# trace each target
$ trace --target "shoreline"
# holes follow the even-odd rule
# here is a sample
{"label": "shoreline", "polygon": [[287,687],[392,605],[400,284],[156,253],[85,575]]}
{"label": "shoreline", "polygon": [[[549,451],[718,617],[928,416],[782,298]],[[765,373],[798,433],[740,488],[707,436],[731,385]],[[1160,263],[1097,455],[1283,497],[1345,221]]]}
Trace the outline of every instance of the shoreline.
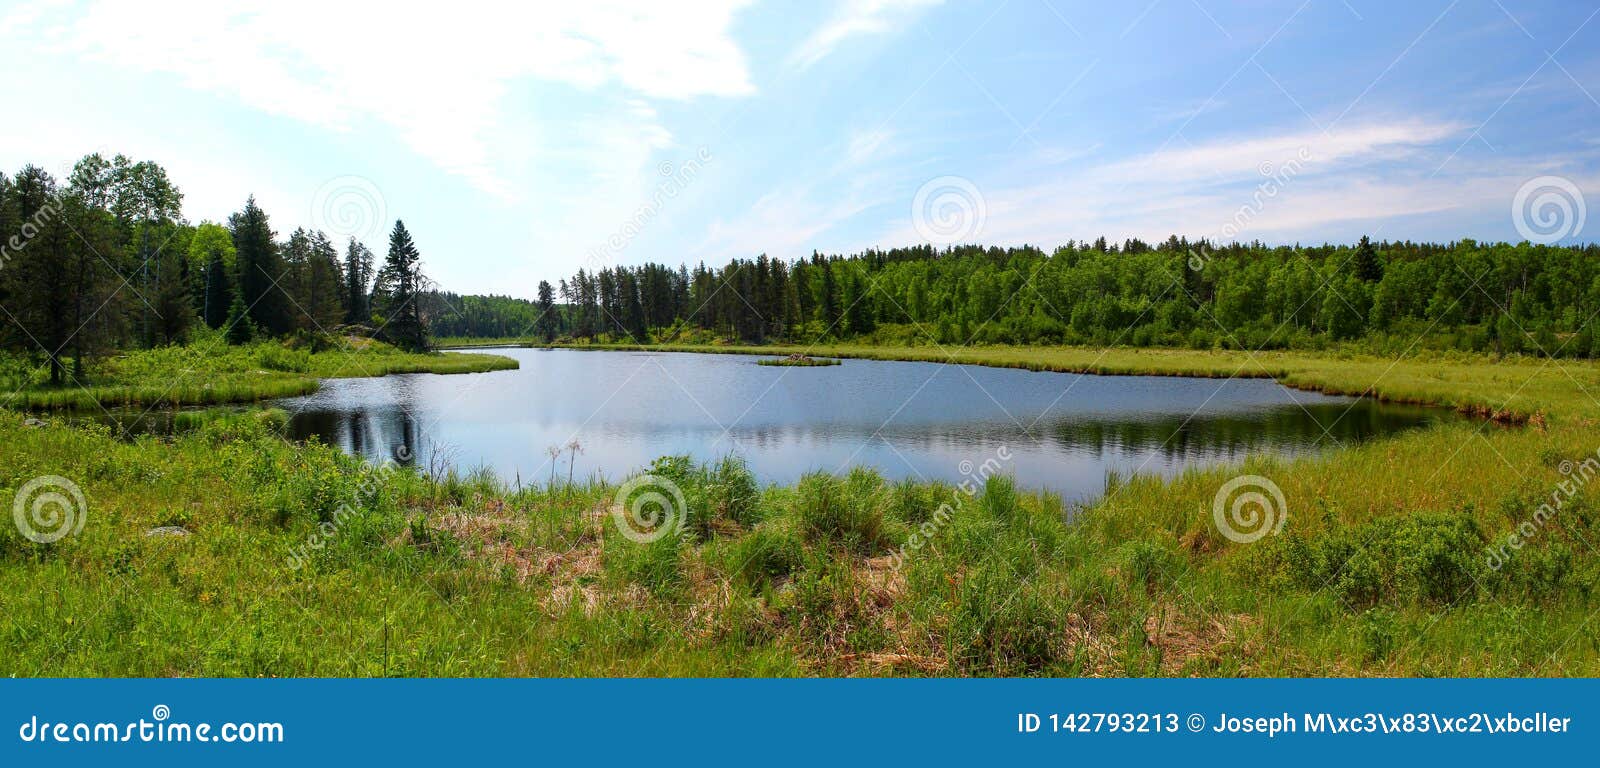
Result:
{"label": "shoreline", "polygon": [[[941,363],[1045,372],[1108,376],[1150,376],[1204,378],[1266,378],[1296,390],[1332,395],[1374,399],[1384,403],[1448,408],[1468,417],[1512,425],[1542,423],[1549,415],[1541,405],[1518,408],[1498,405],[1469,391],[1409,393],[1373,384],[1349,383],[1333,379],[1341,362],[1365,366],[1455,368],[1537,368],[1520,359],[1508,362],[1479,357],[1459,360],[1413,357],[1391,360],[1375,356],[1343,357],[1332,354],[1297,352],[1248,353],[1235,351],[1158,348],[1018,347],[964,347],[947,353],[936,348],[845,345],[778,345],[576,344],[514,342],[499,344],[451,345],[440,350],[511,348],[776,356],[799,353],[811,356],[851,359]],[[1280,359],[1280,367],[1264,367],[1257,359],[1269,356]],[[1052,361],[1049,356],[1093,357],[1087,362],[1080,360]],[[1240,362],[1234,370],[1215,367],[1218,361]],[[1390,371],[1382,371],[1377,378],[1383,379]]]}

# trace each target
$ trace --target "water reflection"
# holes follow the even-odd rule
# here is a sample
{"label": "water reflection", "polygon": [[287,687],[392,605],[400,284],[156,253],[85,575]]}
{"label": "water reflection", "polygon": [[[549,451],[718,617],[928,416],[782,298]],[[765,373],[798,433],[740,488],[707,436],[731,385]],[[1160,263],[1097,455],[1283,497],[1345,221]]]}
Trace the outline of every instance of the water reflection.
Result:
{"label": "water reflection", "polygon": [[758,366],[742,356],[515,349],[495,351],[519,358],[521,370],[450,376],[410,375],[330,381],[315,395],[278,401],[290,415],[289,434],[302,439],[313,437],[367,458],[408,457],[425,466],[445,458],[462,469],[485,465],[505,477],[537,482],[551,472],[546,447],[580,441],[577,473],[619,478],[663,454],[686,453],[706,460],[730,453],[742,455],[767,482],[791,482],[807,471],[872,466],[887,476],[960,481],[963,463],[983,463],[1004,446],[1010,450],[1005,468],[1027,487],[1051,489],[1075,500],[1099,494],[1108,470],[1171,474],[1191,465],[1234,460],[1255,451],[1295,454],[1362,440],[1454,416],[1438,410],[1290,391],[1270,381],[1091,376],[931,364],[849,360],[837,367],[796,369]]}

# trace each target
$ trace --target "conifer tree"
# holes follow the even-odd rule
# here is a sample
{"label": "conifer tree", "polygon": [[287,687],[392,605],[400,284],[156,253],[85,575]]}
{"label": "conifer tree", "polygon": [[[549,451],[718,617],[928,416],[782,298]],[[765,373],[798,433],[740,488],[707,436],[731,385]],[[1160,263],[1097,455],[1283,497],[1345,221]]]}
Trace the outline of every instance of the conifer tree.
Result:
{"label": "conifer tree", "polygon": [[225,265],[222,251],[212,251],[209,263],[205,269],[205,282],[204,321],[208,327],[215,329],[223,327],[226,322],[235,297],[231,280]]}
{"label": "conifer tree", "polygon": [[344,301],[346,323],[368,323],[371,319],[371,309],[369,299],[369,292],[371,287],[373,264],[373,254],[366,246],[352,237],[347,245],[344,269],[345,296]]}
{"label": "conifer tree", "polygon": [[247,344],[254,340],[255,332],[253,323],[249,316],[248,309],[243,300],[242,295],[235,294],[230,308],[225,327],[225,337],[228,343],[234,345]]}
{"label": "conifer tree", "polygon": [[249,316],[262,332],[271,335],[282,335],[291,330],[292,324],[286,296],[277,283],[284,278],[283,264],[267,215],[250,196],[243,210],[232,215],[229,221],[235,247],[240,299],[248,309]]}
{"label": "conifer tree", "polygon": [[551,284],[547,281],[542,280],[538,283],[536,308],[539,313],[535,328],[536,332],[547,342],[553,341],[556,335],[557,319],[555,315],[554,292]]}
{"label": "conifer tree", "polygon": [[421,316],[419,296],[423,279],[420,270],[420,254],[402,221],[397,221],[391,234],[388,254],[384,265],[378,276],[378,294],[382,299],[381,310],[386,320],[380,335],[384,340],[402,349],[410,351],[424,351],[427,347],[427,329]]}

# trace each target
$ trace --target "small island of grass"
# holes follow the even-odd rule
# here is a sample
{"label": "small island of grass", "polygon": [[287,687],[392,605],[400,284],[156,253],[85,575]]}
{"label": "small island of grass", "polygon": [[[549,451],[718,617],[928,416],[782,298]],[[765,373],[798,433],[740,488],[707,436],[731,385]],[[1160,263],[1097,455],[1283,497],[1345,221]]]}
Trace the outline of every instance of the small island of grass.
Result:
{"label": "small island of grass", "polygon": [[760,365],[771,366],[812,367],[837,366],[841,364],[841,360],[828,358],[813,358],[803,354],[797,353],[781,358],[762,359],[756,362]]}

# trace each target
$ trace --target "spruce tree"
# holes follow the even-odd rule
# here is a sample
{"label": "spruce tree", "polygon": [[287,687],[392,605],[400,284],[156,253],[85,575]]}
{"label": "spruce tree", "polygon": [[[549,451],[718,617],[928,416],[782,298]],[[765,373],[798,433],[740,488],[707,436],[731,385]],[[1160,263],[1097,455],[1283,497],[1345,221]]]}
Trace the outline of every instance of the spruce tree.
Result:
{"label": "spruce tree", "polygon": [[247,344],[254,340],[255,330],[246,306],[241,295],[236,294],[233,299],[226,322],[225,338],[229,344],[236,345]]}
{"label": "spruce tree", "polygon": [[391,234],[388,255],[378,278],[378,294],[383,298],[382,309],[385,321],[380,337],[399,348],[410,351],[424,351],[427,347],[427,330],[420,313],[419,301],[421,288],[420,254],[402,221],[398,220]]}
{"label": "spruce tree", "polygon": [[228,314],[235,297],[221,250],[213,251],[209,262],[205,270],[205,287],[204,320],[208,327],[215,329],[223,327],[227,320]]}
{"label": "spruce tree", "polygon": [[536,308],[539,314],[535,325],[536,332],[547,342],[553,341],[556,335],[557,319],[555,315],[554,292],[551,284],[546,281],[542,280],[538,283]]}
{"label": "spruce tree", "polygon": [[250,196],[243,211],[231,215],[229,221],[235,247],[240,298],[248,309],[249,316],[262,332],[272,335],[282,335],[291,330],[292,322],[285,293],[276,284],[285,277],[282,262],[267,215]]}
{"label": "spruce tree", "polygon": [[1363,236],[1360,240],[1353,258],[1353,266],[1356,277],[1364,282],[1373,283],[1378,282],[1383,277],[1383,266],[1367,236]]}
{"label": "spruce tree", "polygon": [[813,264],[821,271],[822,279],[822,293],[820,305],[822,310],[823,335],[836,333],[840,317],[839,294],[832,266],[826,258],[814,253],[813,258]]}

